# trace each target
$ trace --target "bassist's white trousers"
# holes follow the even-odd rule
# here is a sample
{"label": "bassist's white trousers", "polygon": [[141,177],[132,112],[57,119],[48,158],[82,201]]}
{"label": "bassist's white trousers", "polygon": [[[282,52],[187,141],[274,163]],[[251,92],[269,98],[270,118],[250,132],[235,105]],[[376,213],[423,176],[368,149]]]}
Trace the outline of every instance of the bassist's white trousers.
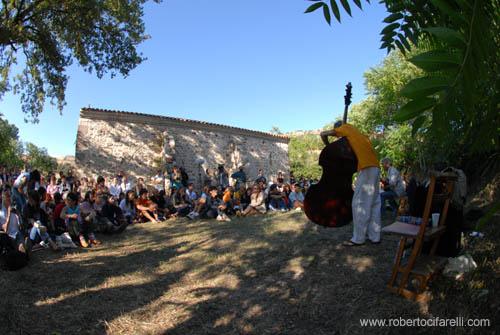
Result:
{"label": "bassist's white trousers", "polygon": [[381,212],[380,214],[381,202],[379,189],[380,177],[380,169],[377,167],[368,167],[360,171],[356,181],[352,204],[353,216],[353,236],[351,240],[354,243],[364,243],[367,238],[373,242],[380,242],[381,220]]}

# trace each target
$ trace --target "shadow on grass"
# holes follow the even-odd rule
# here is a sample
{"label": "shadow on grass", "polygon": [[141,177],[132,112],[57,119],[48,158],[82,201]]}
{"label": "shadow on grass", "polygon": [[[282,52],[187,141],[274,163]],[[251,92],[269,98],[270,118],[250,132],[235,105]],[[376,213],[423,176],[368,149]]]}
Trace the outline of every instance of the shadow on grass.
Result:
{"label": "shadow on grass", "polygon": [[[394,242],[387,246],[366,246],[359,248],[347,249],[340,244],[350,237],[350,228],[335,230],[300,224],[296,214],[292,221],[289,216],[267,217],[244,222],[238,229],[234,229],[236,222],[220,224],[210,235],[216,239],[226,241],[223,247],[215,246],[205,251],[210,255],[231,254],[243,248],[245,252],[240,254],[236,263],[232,258],[225,262],[209,262],[201,265],[203,277],[209,278],[221,273],[229,273],[237,278],[239,284],[231,289],[228,285],[199,287],[190,292],[197,296],[209,298],[188,308],[191,318],[164,331],[165,334],[240,334],[244,333],[255,334],[277,333],[292,334],[337,334],[364,332],[359,323],[360,318],[381,318],[398,317],[403,313],[419,316],[419,306],[402,301],[397,297],[388,294],[385,289],[394,250]],[[294,229],[287,226],[287,220],[292,225],[303,225]],[[378,329],[385,334],[389,331]],[[371,328],[371,333],[378,331]]]}
{"label": "shadow on grass", "polygon": [[419,306],[389,294],[385,289],[396,244],[390,240],[380,245],[351,248],[342,247],[340,243],[350,237],[351,227],[325,229],[308,224],[300,212],[235,220],[225,223],[202,221],[171,221],[165,224],[134,227],[120,236],[105,238],[103,248],[61,255],[43,255],[37,263],[17,273],[2,273],[0,292],[4,298],[0,310],[0,334],[47,334],[55,331],[62,334],[91,333],[135,334],[141,333],[190,334],[253,333],[257,334],[272,333],[300,334],[389,333],[394,330],[378,328],[362,329],[359,318],[398,318],[403,315],[414,317],[421,315]]}

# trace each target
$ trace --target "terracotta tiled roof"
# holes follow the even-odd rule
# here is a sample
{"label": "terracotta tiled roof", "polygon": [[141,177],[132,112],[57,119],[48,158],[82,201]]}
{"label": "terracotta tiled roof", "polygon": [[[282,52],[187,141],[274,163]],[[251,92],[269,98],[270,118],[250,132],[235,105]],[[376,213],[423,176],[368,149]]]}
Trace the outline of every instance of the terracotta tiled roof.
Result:
{"label": "terracotta tiled roof", "polygon": [[88,112],[93,113],[114,114],[126,116],[131,116],[146,117],[149,119],[157,119],[180,123],[184,123],[187,125],[195,125],[211,127],[233,130],[239,132],[248,133],[252,133],[256,135],[264,136],[268,136],[278,138],[282,140],[289,140],[289,137],[285,135],[279,135],[266,132],[252,130],[220,124],[181,118],[166,116],[156,115],[141,113],[121,111],[104,109],[94,108],[89,107],[87,108],[82,108],[80,113],[83,117],[87,116]]}

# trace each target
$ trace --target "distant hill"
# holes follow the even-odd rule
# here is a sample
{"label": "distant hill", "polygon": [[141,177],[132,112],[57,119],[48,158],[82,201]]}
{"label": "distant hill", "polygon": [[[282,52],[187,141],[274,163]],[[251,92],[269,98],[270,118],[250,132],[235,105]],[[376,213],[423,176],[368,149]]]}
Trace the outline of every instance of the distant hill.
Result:
{"label": "distant hill", "polygon": [[298,137],[306,135],[318,135],[318,137],[321,132],[321,129],[316,129],[318,130],[298,130],[289,132],[285,134],[286,136],[293,137]]}

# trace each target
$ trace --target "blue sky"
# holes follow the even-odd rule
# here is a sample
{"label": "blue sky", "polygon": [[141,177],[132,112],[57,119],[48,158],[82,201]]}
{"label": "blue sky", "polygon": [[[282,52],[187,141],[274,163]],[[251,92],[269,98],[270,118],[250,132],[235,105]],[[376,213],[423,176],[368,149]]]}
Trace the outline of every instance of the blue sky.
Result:
{"label": "blue sky", "polygon": [[20,129],[21,139],[47,148],[52,156],[73,155],[80,107],[93,107],[181,117],[265,131],[277,126],[284,131],[318,129],[342,113],[345,84],[350,80],[353,85],[353,102],[359,101],[364,98],[363,72],[380,63],[386,52],[379,49],[379,33],[383,26],[382,21],[386,15],[384,7],[375,1],[370,4],[364,3],[364,11],[354,8],[352,18],[343,13],[342,24],[334,22],[330,28],[325,22],[321,13],[302,14],[310,2],[298,0],[204,1],[169,0],[159,4],[151,3],[146,6],[145,17],[147,33],[152,37],[140,46],[140,50],[148,59],[138,67],[126,78],[121,77],[98,79],[75,65],[68,70],[70,77],[66,94],[67,104],[61,116],[54,106],[47,106],[38,124],[25,124],[18,97],[7,94],[0,103],[0,112]]}

